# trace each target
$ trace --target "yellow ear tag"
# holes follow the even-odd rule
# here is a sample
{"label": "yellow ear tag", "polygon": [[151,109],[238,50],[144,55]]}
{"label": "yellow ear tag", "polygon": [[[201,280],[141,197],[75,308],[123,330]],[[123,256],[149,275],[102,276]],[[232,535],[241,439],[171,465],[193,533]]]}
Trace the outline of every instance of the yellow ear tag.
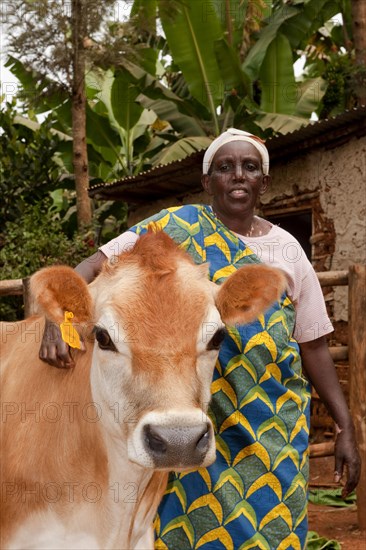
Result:
{"label": "yellow ear tag", "polygon": [[61,332],[62,338],[70,347],[74,348],[81,349],[80,337],[78,333],[72,324],[71,320],[75,315],[71,312],[65,311],[64,317],[64,321],[60,325]]}

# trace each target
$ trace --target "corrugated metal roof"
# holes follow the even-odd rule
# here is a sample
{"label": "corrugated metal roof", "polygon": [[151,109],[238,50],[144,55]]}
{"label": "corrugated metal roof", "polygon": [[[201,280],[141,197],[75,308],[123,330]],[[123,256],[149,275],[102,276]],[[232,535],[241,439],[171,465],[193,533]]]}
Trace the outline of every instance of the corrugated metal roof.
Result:
{"label": "corrugated metal roof", "polygon": [[[89,191],[89,196],[105,199],[123,200],[131,204],[141,204],[172,196],[183,196],[201,189],[201,167],[205,148],[183,159],[164,165],[155,167],[132,177],[128,177],[109,183],[99,183],[92,186]],[[353,137],[360,137],[366,135],[366,105],[345,112],[335,117],[315,122],[285,135],[279,135],[266,141],[270,155],[272,165],[318,147],[333,148],[347,141]]]}
{"label": "corrugated metal roof", "polygon": [[270,153],[271,159],[273,161],[277,160],[284,155],[291,156],[293,153],[304,152],[310,149],[322,146],[326,148],[333,148],[347,141],[352,137],[360,137],[366,134],[366,106],[362,106],[345,112],[337,116],[311,123],[305,127],[291,133],[274,137],[267,140],[266,145]]}
{"label": "corrugated metal roof", "polygon": [[170,196],[183,195],[193,191],[200,183],[202,161],[205,149],[203,149],[183,159],[164,165],[155,167],[136,176],[123,178],[123,179],[108,183],[100,183],[93,186],[89,191],[89,195],[104,199],[117,199],[124,200],[132,204],[140,204]]}

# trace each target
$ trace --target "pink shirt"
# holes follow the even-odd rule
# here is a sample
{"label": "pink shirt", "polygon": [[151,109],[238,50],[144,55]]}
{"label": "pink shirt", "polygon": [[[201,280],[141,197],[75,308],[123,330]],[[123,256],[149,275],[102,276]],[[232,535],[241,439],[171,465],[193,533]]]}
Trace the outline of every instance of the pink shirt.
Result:
{"label": "pink shirt", "polygon": [[[314,270],[299,242],[289,233],[278,226],[271,224],[271,228],[268,234],[258,237],[238,236],[259,258],[265,264],[282,269],[286,274],[288,281],[288,294],[294,304],[296,312],[296,322],[294,334],[295,339],[300,343],[311,341],[332,332],[333,328],[327,313],[322,291],[318,279]],[[108,258],[117,255],[131,248],[139,237],[134,232],[128,231],[99,248]]]}

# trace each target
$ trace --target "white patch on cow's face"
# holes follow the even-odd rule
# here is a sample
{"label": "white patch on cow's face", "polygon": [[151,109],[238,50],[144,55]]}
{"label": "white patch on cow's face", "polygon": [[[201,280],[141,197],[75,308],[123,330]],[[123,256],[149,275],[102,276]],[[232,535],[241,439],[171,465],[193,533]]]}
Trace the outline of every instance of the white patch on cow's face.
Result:
{"label": "white patch on cow's face", "polygon": [[210,305],[208,311],[207,315],[200,328],[197,340],[197,371],[199,378],[202,382],[202,387],[204,390],[202,398],[203,398],[201,406],[205,412],[211,399],[210,385],[212,380],[214,367],[219,353],[219,347],[216,348],[209,345],[212,340],[216,336],[218,332],[223,330],[225,326],[221,319],[219,312],[214,305]]}
{"label": "white patch on cow's face", "polygon": [[128,403],[128,396],[124,395],[124,389],[130,381],[132,376],[132,356],[130,344],[130,334],[123,322],[116,320],[112,309],[106,310],[96,323],[97,329],[104,329],[110,337],[115,349],[103,349],[103,344],[99,344],[97,340],[95,341],[91,369],[91,386],[93,398],[97,404],[101,415],[101,419],[108,430],[113,435],[120,435],[121,428],[123,425],[123,419],[126,415],[123,409]]}
{"label": "white patch on cow's face", "polygon": [[88,285],[89,291],[93,299],[94,306],[96,311],[100,311],[111,299],[114,295],[121,296],[127,294],[131,294],[134,288],[138,288],[141,282],[143,276],[143,272],[136,264],[124,266],[120,273],[120,277],[114,277],[110,279],[106,279],[102,276],[96,278],[93,282]]}

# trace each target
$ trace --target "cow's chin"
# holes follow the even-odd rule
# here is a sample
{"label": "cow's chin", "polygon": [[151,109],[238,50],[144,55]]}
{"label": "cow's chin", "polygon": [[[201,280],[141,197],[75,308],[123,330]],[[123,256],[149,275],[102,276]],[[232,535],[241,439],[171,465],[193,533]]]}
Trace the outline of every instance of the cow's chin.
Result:
{"label": "cow's chin", "polygon": [[211,421],[201,409],[194,411],[190,410],[184,411],[172,410],[161,412],[150,412],[141,419],[128,439],[128,459],[144,467],[166,471],[184,471],[201,467],[207,467],[215,461],[216,455],[214,432]]}

